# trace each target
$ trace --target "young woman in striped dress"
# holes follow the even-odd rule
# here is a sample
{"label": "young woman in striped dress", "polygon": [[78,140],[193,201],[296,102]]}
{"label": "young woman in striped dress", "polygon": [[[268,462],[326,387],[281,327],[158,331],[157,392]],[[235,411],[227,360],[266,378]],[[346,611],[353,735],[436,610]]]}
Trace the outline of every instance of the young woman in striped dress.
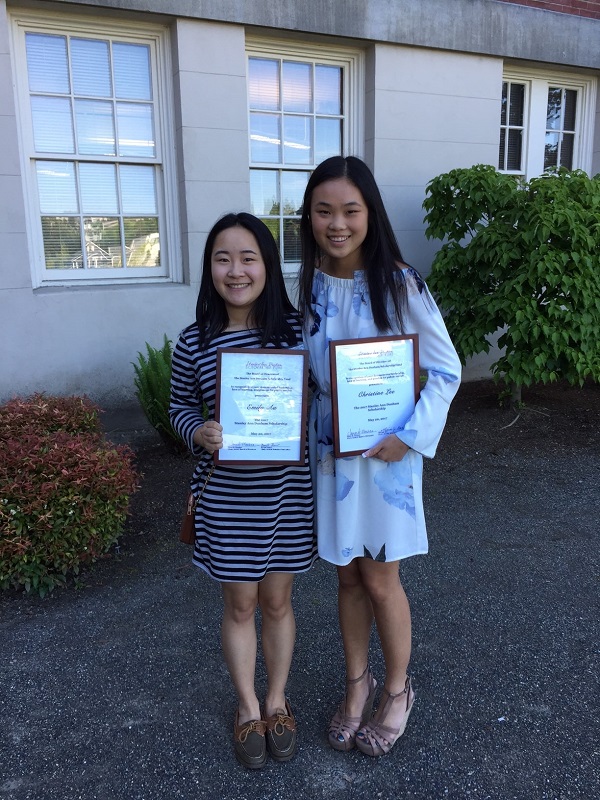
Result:
{"label": "young woman in striped dress", "polygon": [[[295,621],[291,601],[293,575],[310,569],[316,558],[316,543],[313,531],[313,497],[307,456],[303,465],[228,465],[219,461],[206,483],[213,464],[213,453],[223,445],[222,426],[214,419],[216,383],[216,352],[218,347],[277,348],[302,348],[301,322],[287,296],[277,246],[267,226],[251,214],[229,214],[218,221],[207,236],[195,322],[182,331],[173,353],[170,411],[171,422],[198,460],[190,487],[196,495],[194,563],[221,584],[224,605],[221,630],[224,658],[237,694],[238,704],[234,725],[234,748],[237,759],[248,768],[261,768],[265,763],[267,750],[273,759],[286,762],[296,750],[296,725],[285,691],[295,640]],[[254,688],[257,642],[255,611],[259,606],[262,618],[261,641],[269,684],[262,708]]]}

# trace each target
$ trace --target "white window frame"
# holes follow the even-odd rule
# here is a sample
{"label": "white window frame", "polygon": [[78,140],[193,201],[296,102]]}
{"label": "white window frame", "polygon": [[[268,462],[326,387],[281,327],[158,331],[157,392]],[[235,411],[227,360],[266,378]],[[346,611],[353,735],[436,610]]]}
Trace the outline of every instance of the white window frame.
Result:
{"label": "white window frame", "polygon": [[[11,13],[12,61],[19,132],[20,155],[27,216],[27,232],[34,288],[54,286],[124,285],[179,282],[183,280],[179,223],[174,142],[173,95],[170,77],[172,72],[168,29],[164,26],[127,21],[116,21],[103,17],[50,14],[25,10]],[[157,196],[161,254],[161,265],[157,267],[130,267],[76,270],[46,268],[36,178],[36,161],[58,160],[81,161],[76,154],[66,154],[60,159],[35,153],[27,71],[26,34],[31,32],[130,42],[149,45],[152,56],[151,72],[155,102],[156,158],[150,163],[158,165]],[[120,159],[116,159],[107,163],[119,163]]]}
{"label": "white window frame", "polygon": [[[246,40],[246,63],[252,58],[279,59],[313,63],[341,67],[343,78],[342,88],[344,104],[342,116],[342,155],[354,155],[363,158],[364,128],[365,61],[365,53],[359,49],[312,42],[299,44],[295,42],[248,36]],[[247,102],[248,126],[248,157],[249,169],[258,168],[285,171],[311,172],[313,168],[305,165],[267,164],[260,162],[253,163],[251,159],[250,136],[249,98]],[[286,275],[294,274],[298,270],[299,262],[285,262],[282,267]]]}
{"label": "white window frame", "polygon": [[595,77],[588,77],[567,72],[508,68],[504,70],[502,82],[521,83],[525,85],[523,132],[522,170],[499,170],[508,174],[523,175],[527,181],[544,173],[544,160],[548,90],[551,87],[575,90],[577,94],[577,105],[576,128],[573,152],[573,168],[591,172],[592,166],[594,122],[596,101],[597,81]]}

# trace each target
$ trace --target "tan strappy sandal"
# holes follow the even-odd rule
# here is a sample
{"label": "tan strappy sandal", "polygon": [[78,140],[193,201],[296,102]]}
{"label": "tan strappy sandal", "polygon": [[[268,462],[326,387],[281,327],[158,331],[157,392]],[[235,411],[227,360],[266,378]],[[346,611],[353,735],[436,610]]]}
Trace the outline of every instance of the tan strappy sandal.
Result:
{"label": "tan strappy sandal", "polygon": [[[389,753],[395,743],[404,732],[415,698],[410,677],[407,677],[404,690],[393,695],[384,687],[382,691],[387,696],[383,704],[379,706],[377,712],[378,721],[372,719],[357,732],[355,742],[357,748],[362,752],[373,757],[377,757]],[[392,728],[383,724],[394,702],[405,703],[404,715],[398,728]]]}
{"label": "tan strappy sandal", "polygon": [[357,731],[370,717],[377,689],[377,683],[370,670],[369,665],[357,679],[347,679],[346,685],[356,684],[367,678],[369,690],[368,696],[360,718],[346,716],[346,696],[339,706],[330,723],[328,730],[328,742],[333,749],[345,752],[354,748]]}

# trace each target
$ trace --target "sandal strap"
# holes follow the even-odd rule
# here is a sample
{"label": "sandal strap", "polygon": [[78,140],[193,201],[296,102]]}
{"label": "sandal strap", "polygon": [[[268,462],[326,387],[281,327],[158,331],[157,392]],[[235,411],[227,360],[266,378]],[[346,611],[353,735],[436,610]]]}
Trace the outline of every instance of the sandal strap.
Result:
{"label": "sandal strap", "polygon": [[347,685],[356,684],[363,680],[367,674],[370,670],[369,664],[368,663],[365,669],[359,677],[352,679],[350,679],[346,678],[346,683]]}

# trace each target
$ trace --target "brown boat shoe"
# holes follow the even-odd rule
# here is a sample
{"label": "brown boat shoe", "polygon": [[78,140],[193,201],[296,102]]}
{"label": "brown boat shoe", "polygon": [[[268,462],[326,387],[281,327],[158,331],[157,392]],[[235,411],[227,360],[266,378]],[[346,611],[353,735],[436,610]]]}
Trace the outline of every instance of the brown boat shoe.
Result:
{"label": "brown boat shoe", "polygon": [[295,755],[297,744],[296,722],[291,709],[289,702],[286,697],[285,705],[285,709],[276,709],[275,713],[268,717],[263,717],[266,727],[266,741],[269,754],[276,761],[284,762],[289,760]]}
{"label": "brown boat shoe", "polygon": [[267,726],[265,720],[251,720],[245,723],[239,724],[239,710],[236,714],[234,722],[234,749],[237,760],[245,767],[249,769],[259,769],[265,766],[266,760],[266,740],[265,735]]}

